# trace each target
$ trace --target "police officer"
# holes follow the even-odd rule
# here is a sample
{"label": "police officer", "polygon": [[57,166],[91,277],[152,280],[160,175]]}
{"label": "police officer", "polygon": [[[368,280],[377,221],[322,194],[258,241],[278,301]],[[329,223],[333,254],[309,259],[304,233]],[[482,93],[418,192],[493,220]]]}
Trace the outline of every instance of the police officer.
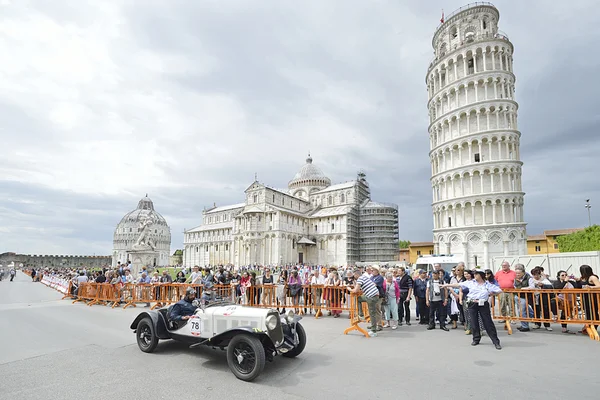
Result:
{"label": "police officer", "polygon": [[472,346],[478,345],[481,339],[481,333],[479,325],[477,322],[480,316],[486,331],[498,351],[502,349],[496,330],[491,317],[489,297],[502,293],[502,291],[498,286],[491,283],[485,279],[485,271],[476,270],[475,273],[475,280],[452,284],[443,285],[443,287],[454,287],[469,288],[467,299],[468,309],[472,324],[471,328],[473,337]]}
{"label": "police officer", "polygon": [[176,303],[171,310],[169,317],[171,321],[184,321],[189,319],[194,313],[197,307],[192,304],[193,301],[196,297],[196,290],[191,287],[186,288],[186,293],[183,299]]}

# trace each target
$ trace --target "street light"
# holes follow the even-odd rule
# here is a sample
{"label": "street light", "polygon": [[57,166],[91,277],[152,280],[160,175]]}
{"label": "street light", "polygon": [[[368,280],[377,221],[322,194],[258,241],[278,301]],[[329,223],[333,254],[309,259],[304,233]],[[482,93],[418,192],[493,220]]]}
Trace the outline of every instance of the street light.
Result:
{"label": "street light", "polygon": [[589,226],[591,226],[591,207],[592,207],[590,203],[590,199],[587,199],[586,201],[585,208],[587,209],[588,215]]}

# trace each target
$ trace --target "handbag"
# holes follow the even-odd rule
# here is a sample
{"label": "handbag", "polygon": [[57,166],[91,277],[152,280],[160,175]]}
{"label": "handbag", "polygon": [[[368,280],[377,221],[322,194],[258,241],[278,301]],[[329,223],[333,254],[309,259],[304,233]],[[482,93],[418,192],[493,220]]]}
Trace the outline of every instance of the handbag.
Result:
{"label": "handbag", "polygon": [[290,291],[289,292],[291,297],[294,297],[301,294],[302,287],[301,284],[297,283],[294,284],[288,286]]}

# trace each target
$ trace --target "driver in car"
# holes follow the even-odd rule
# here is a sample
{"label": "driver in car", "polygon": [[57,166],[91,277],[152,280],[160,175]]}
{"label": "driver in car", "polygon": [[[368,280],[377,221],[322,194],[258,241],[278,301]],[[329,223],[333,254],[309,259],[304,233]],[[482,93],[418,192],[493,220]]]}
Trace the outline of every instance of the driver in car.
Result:
{"label": "driver in car", "polygon": [[173,321],[184,321],[189,319],[194,313],[197,307],[192,304],[196,296],[196,289],[191,287],[186,289],[186,293],[183,299],[176,303],[171,310],[169,317]]}

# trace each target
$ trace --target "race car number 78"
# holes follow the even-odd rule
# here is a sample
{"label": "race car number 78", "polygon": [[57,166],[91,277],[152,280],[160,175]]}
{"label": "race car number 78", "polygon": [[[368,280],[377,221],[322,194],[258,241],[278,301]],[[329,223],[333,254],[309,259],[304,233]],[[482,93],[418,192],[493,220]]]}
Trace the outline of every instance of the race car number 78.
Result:
{"label": "race car number 78", "polygon": [[202,329],[202,320],[199,318],[192,318],[191,320],[190,318],[191,330],[191,334],[196,336],[200,336]]}

